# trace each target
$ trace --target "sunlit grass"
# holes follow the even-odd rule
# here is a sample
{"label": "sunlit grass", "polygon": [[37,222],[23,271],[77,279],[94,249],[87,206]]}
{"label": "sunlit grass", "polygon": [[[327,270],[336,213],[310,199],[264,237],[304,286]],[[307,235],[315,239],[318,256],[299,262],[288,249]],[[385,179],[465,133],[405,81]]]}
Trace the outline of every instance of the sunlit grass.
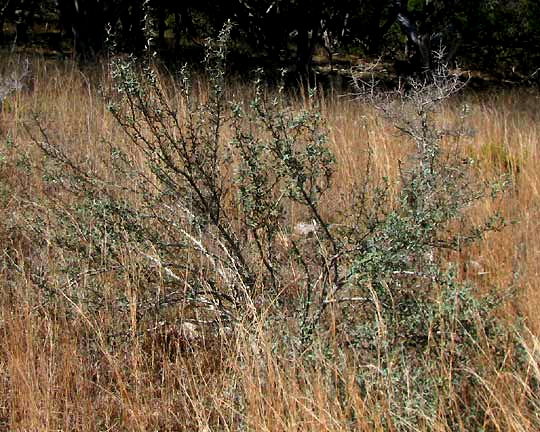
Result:
{"label": "sunlit grass", "polygon": [[[76,300],[40,289],[40,277],[62,281],[66,278],[57,271],[64,256],[47,242],[37,243],[28,236],[28,208],[38,209],[42,194],[54,195],[68,207],[71,198],[44,181],[39,165],[46,162],[29,135],[37,136],[33,115],[38,113],[42,123],[71,156],[88,164],[104,177],[113,175],[105,164],[108,141],[137,154],[106,109],[99,90],[109,85],[106,69],[81,70],[73,64],[35,59],[28,87],[7,98],[0,114],[0,200],[0,239],[3,255],[0,270],[0,338],[0,430],[102,430],[297,431],[400,430],[392,421],[404,413],[389,412],[389,401],[397,396],[391,381],[373,384],[380,391],[362,394],[355,379],[365,366],[358,363],[354,347],[344,349],[330,327],[327,347],[337,355],[316,351],[308,361],[287,350],[287,330],[296,324],[281,320],[265,322],[265,310],[273,305],[263,305],[259,321],[242,323],[232,334],[223,329],[220,337],[197,335],[194,343],[179,329],[138,334],[134,321],[126,326],[132,331],[109,338],[115,327],[115,310],[106,306],[98,315],[88,315]],[[481,361],[483,374],[473,369],[483,400],[486,430],[535,431],[540,425],[538,396],[532,383],[540,381],[539,362],[540,309],[539,262],[540,203],[539,190],[540,95],[534,91],[517,89],[476,95],[471,93],[449,103],[440,114],[441,123],[459,120],[464,103],[470,108],[464,121],[474,129],[474,135],[449,144],[452,149],[476,160],[475,175],[488,182],[504,174],[512,180],[508,191],[494,203],[488,202],[470,210],[473,221],[499,210],[511,224],[502,231],[489,234],[481,243],[450,255],[462,278],[472,279],[481,292],[514,290],[500,314],[510,323],[523,320],[519,332],[529,370],[523,376],[512,373],[511,365],[494,364],[489,351]],[[319,98],[337,165],[330,196],[326,198],[323,211],[330,216],[348,205],[371,157],[374,181],[387,177],[392,185],[400,174],[400,163],[406,160],[411,145],[372,108],[349,98]],[[103,291],[120,289],[135,297],[129,286],[133,279],[117,280],[105,274],[99,278]],[[426,421],[424,430],[448,430],[443,411],[437,424]],[[228,91],[246,99],[253,90],[233,83]],[[468,395],[452,394],[440,396],[458,399]],[[122,259],[128,264],[131,258],[128,250]],[[291,98],[300,106],[303,98]],[[448,366],[441,358],[440,370]],[[291,274],[291,293],[295,282]]]}

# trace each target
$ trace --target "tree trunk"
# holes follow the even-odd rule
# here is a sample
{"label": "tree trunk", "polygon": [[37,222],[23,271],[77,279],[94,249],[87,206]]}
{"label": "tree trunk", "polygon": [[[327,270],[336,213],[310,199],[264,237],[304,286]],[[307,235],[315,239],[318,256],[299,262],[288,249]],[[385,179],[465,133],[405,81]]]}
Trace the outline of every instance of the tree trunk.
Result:
{"label": "tree trunk", "polygon": [[0,43],[1,45],[4,41],[5,36],[4,29],[5,19],[6,15],[8,12],[10,4],[10,0],[5,0],[4,4],[0,8]]}
{"label": "tree trunk", "polygon": [[315,6],[310,8],[306,6],[304,9],[308,11],[298,27],[298,32],[296,40],[297,44],[296,59],[296,65],[298,73],[305,78],[310,78],[312,70],[312,62],[316,47],[319,41],[321,26],[321,8]]}
{"label": "tree trunk", "polygon": [[298,29],[297,39],[296,60],[296,66],[298,73],[303,76],[307,76],[309,71],[310,61],[310,57],[309,53],[310,49],[309,38],[309,30],[305,27],[307,26],[303,26]]}
{"label": "tree trunk", "polygon": [[368,35],[369,39],[368,42],[369,44],[367,48],[370,55],[378,55],[381,51],[381,46],[384,37],[388,32],[396,20],[397,15],[397,11],[390,12],[383,24],[384,14],[384,3],[380,1],[377,5],[372,17],[369,27]]}
{"label": "tree trunk", "polygon": [[34,13],[38,3],[34,0],[20,0],[18,5],[16,6],[15,15],[16,36],[18,42],[24,43],[28,42],[29,38],[29,33],[33,26],[34,20]]}
{"label": "tree trunk", "polygon": [[0,45],[4,43],[5,38],[4,29],[3,31],[4,25],[4,23],[5,19],[3,15],[0,15]]}
{"label": "tree trunk", "polygon": [[61,22],[65,30],[70,33],[73,39],[76,54],[83,59],[89,59],[94,57],[103,48],[105,39],[105,27],[106,19],[103,4],[100,0],[58,0],[61,17]]}
{"label": "tree trunk", "polygon": [[165,6],[161,5],[157,5],[158,33],[158,45],[160,48],[164,47],[165,43],[165,38],[166,22],[165,24],[166,17],[166,13]]}
{"label": "tree trunk", "polygon": [[397,20],[409,41],[414,46],[416,53],[416,58],[415,62],[424,70],[431,70],[431,58],[430,35],[419,35],[415,24],[409,18],[407,15],[400,11],[397,16]]}

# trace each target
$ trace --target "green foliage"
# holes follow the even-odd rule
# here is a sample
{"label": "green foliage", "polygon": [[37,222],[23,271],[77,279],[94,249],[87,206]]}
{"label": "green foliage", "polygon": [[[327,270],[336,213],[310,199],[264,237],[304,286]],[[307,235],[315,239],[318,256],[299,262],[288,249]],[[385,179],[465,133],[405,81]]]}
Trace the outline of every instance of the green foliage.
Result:
{"label": "green foliage", "polygon": [[[450,48],[450,56],[467,67],[496,73],[519,82],[537,81],[538,55],[540,51],[539,2],[532,0],[431,1],[343,0],[309,2],[305,0],[283,1],[224,0],[220,1],[176,2],[167,0],[137,1],[90,0],[83,2],[68,0],[63,1],[9,0],[0,5],[0,22],[2,30],[16,28],[14,33],[5,38],[0,30],[0,42],[25,43],[34,35],[34,42],[46,41],[54,51],[74,48],[77,55],[87,60],[112,47],[106,45],[107,34],[115,36],[115,48],[128,52],[141,52],[148,40],[142,27],[152,28],[153,48],[165,57],[197,59],[203,40],[217,35],[223,23],[230,20],[236,24],[232,36],[237,61],[236,70],[242,70],[246,63],[271,64],[271,72],[278,65],[296,66],[299,73],[312,66],[312,58],[318,49],[325,49],[331,62],[335,53],[360,52],[370,57],[383,57],[390,60],[418,62],[410,52],[427,56],[442,43]],[[400,27],[397,21],[398,11],[407,18],[416,36]],[[65,28],[62,37],[73,39],[64,45],[59,31]],[[416,41],[403,50],[407,39]],[[429,65],[424,58],[424,67]]]}
{"label": "green foliage", "polygon": [[537,79],[536,71],[539,63],[538,55],[540,44],[540,28],[538,20],[539,12],[538,3],[525,0],[507,1],[494,0],[478,2],[465,11],[467,18],[463,30],[463,48],[460,52],[464,62],[474,67],[492,71],[502,75],[509,75],[513,78],[529,78]]}
{"label": "green foliage", "polygon": [[[48,182],[67,191],[77,208],[53,201],[57,224],[51,239],[64,251],[63,262],[74,302],[98,314],[101,308],[112,308],[128,323],[135,319],[139,329],[149,321],[190,318],[207,325],[250,321],[263,305],[265,321],[281,318],[297,323],[297,346],[308,350],[322,339],[330,316],[338,317],[338,334],[356,348],[357,361],[368,370],[359,372],[358,384],[366,396],[392,390],[390,411],[396,414],[387,423],[405,431],[428,425],[442,412],[447,413],[449,428],[464,424],[474,428],[481,424],[481,411],[464,420],[453,408],[468,406],[455,398],[455,388],[465,388],[472,382],[467,368],[484,349],[495,346],[505,334],[492,315],[497,299],[477,297],[472,285],[458,282],[444,252],[481,238],[485,231],[503,228],[500,222],[463,230],[455,229],[467,223],[464,210],[480,199],[489,198],[484,185],[474,183],[469,164],[448,154],[441,144],[443,138],[458,140],[463,130],[437,127],[434,117],[439,106],[462,88],[462,83],[441,62],[426,81],[410,81],[408,88],[391,95],[369,92],[373,102],[414,145],[414,151],[402,165],[397,200],[391,200],[389,179],[375,185],[369,162],[365,173],[357,179],[358,190],[351,207],[339,215],[326,215],[322,202],[329,197],[335,161],[326,144],[327,134],[313,91],[302,111],[292,110],[282,88],[274,95],[257,82],[251,103],[226,97],[225,61],[231,27],[227,24],[216,41],[208,41],[205,65],[209,78],[209,94],[206,98],[194,91],[187,70],[181,69],[177,92],[170,94],[160,81],[151,62],[140,64],[134,57],[114,61],[112,69],[115,86],[109,93],[109,109],[128,138],[131,148],[109,144],[109,177],[99,175],[83,162],[75,160],[53,143],[45,129],[38,143],[46,156]],[[98,278],[106,273],[130,286],[123,292],[100,289]],[[287,291],[292,284],[300,288],[292,295]],[[52,284],[43,277],[41,286]]]}
{"label": "green foliage", "polygon": [[[485,231],[502,229],[504,222],[497,217],[481,226],[456,231],[452,226],[467,227],[463,211],[480,199],[489,198],[489,188],[474,183],[468,162],[445,154],[441,146],[442,138],[462,136],[466,128],[439,129],[434,119],[439,105],[463,87],[457,76],[450,75],[444,64],[440,63],[427,81],[411,81],[407,90],[402,90],[395,96],[383,95],[373,96],[372,88],[368,88],[369,100],[376,105],[416,147],[408,164],[402,168],[402,188],[397,204],[379,219],[371,234],[363,237],[369,243],[364,252],[355,257],[353,268],[358,286],[367,306],[352,338],[362,356],[361,361],[378,367],[358,376],[365,394],[393,391],[386,399],[393,404],[390,409],[395,415],[388,424],[403,430],[416,430],[420,427],[430,428],[443,412],[450,429],[466,424],[472,429],[482,426],[482,410],[473,401],[456,399],[452,389],[474,387],[474,379],[469,368],[485,351],[508,343],[508,333],[493,315],[499,300],[492,296],[479,297],[471,284],[458,281],[451,266],[447,264],[445,251],[481,239]],[[470,410],[471,416],[467,418],[460,417],[465,410]],[[435,56],[443,60],[444,52]]]}

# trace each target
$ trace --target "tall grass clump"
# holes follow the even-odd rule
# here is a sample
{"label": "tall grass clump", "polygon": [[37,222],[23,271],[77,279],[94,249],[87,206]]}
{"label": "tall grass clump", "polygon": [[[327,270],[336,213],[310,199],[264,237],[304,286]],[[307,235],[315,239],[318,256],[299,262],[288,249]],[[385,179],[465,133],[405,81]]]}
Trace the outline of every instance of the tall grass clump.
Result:
{"label": "tall grass clump", "polygon": [[[523,341],[495,313],[505,294],[479,294],[472,282],[463,281],[449,258],[462,248],[505,226],[497,215],[472,225],[468,213],[477,203],[498,199],[506,181],[486,184],[475,180],[475,161],[456,156],[467,128],[436,123],[439,108],[461,90],[462,84],[442,63],[432,74],[390,95],[370,89],[368,102],[380,110],[411,147],[410,155],[399,164],[399,178],[378,178],[374,173],[372,149],[367,149],[365,170],[354,173],[354,188],[347,206],[338,212],[328,211],[328,202],[336,199],[336,160],[327,143],[329,133],[316,91],[310,90],[302,108],[294,107],[285,88],[267,89],[259,78],[247,98],[236,97],[227,89],[226,58],[230,28],[226,27],[215,41],[207,41],[206,90],[182,67],[173,81],[164,79],[153,59],[117,58],[110,64],[111,85],[104,85],[102,95],[123,136],[99,144],[104,153],[88,159],[71,152],[40,119],[28,129],[41,152],[34,164],[44,182],[41,196],[24,202],[29,224],[24,238],[50,253],[49,267],[29,262],[21,269],[45,299],[55,299],[55,314],[65,313],[62,319],[86,322],[84,352],[113,363],[116,350],[134,348],[128,360],[139,368],[143,353],[160,346],[166,351],[157,374],[165,381],[166,362],[180,353],[204,351],[203,345],[218,346],[219,354],[208,362],[194,358],[192,381],[206,382],[202,370],[213,376],[221,366],[232,375],[220,398],[211,399],[209,405],[223,404],[223,413],[209,413],[219,428],[229,419],[231,430],[257,430],[250,413],[267,412],[270,431],[288,423],[282,418],[269,421],[279,410],[263,410],[264,393],[273,389],[286,399],[288,391],[320,392],[313,378],[328,392],[325,402],[339,412],[336,430],[458,430],[507,429],[513,427],[494,414],[493,399],[485,396],[486,389],[494,393],[503,372],[515,379],[525,405],[538,404],[532,390],[538,377],[526,370],[537,354],[535,342]],[[190,402],[203,405],[209,396],[182,381]],[[119,365],[111,369],[124,393],[131,392]],[[150,366],[131,384],[136,387],[152,374]],[[280,376],[280,368],[292,360],[299,365]]]}

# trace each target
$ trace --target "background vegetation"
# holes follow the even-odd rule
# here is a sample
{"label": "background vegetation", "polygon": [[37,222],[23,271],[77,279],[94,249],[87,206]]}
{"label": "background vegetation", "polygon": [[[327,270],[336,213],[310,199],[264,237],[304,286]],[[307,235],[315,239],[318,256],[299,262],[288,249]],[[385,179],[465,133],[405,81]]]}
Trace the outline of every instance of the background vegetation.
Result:
{"label": "background vegetation", "polygon": [[449,60],[457,59],[463,67],[518,81],[537,78],[540,47],[539,3],[533,0],[431,1],[318,0],[270,1],[235,0],[178,2],[165,0],[127,1],[88,0],[84,1],[64,0],[1,0],[0,5],[0,41],[7,45],[36,44],[55,50],[60,56],[75,52],[81,59],[90,60],[103,53],[106,46],[110,49],[113,41],[116,49],[131,53],[143,51],[146,41],[144,27],[154,33],[153,47],[161,56],[181,63],[192,60],[202,53],[203,40],[216,36],[224,22],[231,20],[235,26],[232,35],[233,65],[239,70],[245,70],[245,66],[288,66],[305,75],[323,57],[348,68],[360,58],[384,59],[392,70],[396,65],[398,74],[421,70],[430,66],[432,51],[443,45],[447,47]]}
{"label": "background vegetation", "polygon": [[[442,3],[314,3],[198,4],[179,10],[164,3],[22,2],[3,3],[7,52],[0,73],[0,234],[2,253],[0,272],[0,430],[245,430],[249,431],[496,430],[536,431],[540,428],[538,284],[538,145],[540,112],[533,54],[514,68],[515,47],[484,58],[479,37],[466,57],[457,45],[440,46],[450,34],[466,43],[465,3],[455,2],[451,11]],[[493,73],[503,70],[512,87],[467,92],[467,75],[451,65],[455,56]],[[481,2],[480,22],[533,23],[532,4]],[[349,65],[346,97],[334,86],[321,86],[321,73],[334,73],[345,57]],[[265,66],[247,75],[238,73],[248,65]],[[364,37],[351,29],[374,26]],[[275,20],[286,15],[283,35]],[[306,85],[317,73],[319,86]],[[179,65],[166,60],[179,55]]]}

